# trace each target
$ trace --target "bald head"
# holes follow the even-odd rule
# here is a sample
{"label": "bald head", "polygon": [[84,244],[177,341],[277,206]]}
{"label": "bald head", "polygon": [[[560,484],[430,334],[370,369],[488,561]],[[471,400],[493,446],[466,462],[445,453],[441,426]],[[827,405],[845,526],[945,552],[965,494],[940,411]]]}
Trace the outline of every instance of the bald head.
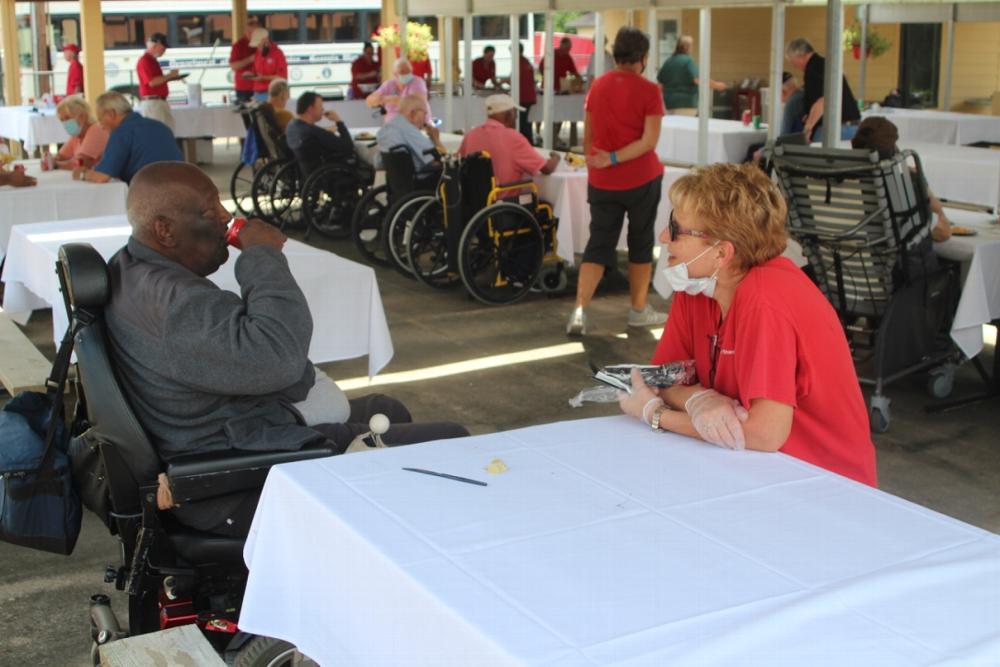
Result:
{"label": "bald head", "polygon": [[131,180],[127,198],[127,216],[136,240],[201,276],[206,276],[215,271],[229,257],[225,242],[226,226],[232,217],[220,202],[218,192],[212,180],[196,166],[182,162],[157,162],[142,168]]}

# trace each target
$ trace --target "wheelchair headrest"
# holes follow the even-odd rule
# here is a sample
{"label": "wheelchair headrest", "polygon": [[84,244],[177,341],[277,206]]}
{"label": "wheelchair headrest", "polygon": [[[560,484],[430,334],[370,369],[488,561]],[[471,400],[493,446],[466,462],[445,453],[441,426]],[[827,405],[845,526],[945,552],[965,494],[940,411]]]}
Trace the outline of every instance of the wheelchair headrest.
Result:
{"label": "wheelchair headrest", "polygon": [[108,302],[110,295],[110,284],[107,265],[104,259],[89,243],[68,243],[59,248],[57,268],[62,277],[65,295],[70,305],[75,308],[103,308]]}

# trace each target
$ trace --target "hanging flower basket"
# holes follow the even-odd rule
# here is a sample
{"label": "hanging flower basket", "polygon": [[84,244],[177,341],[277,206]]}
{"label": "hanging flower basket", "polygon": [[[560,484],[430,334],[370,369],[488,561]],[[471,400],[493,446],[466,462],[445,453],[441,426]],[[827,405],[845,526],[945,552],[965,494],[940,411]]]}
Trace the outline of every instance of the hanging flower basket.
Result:
{"label": "hanging flower basket", "polygon": [[[432,31],[429,25],[413,22],[407,22],[407,59],[413,62],[427,60],[429,47],[432,40]],[[401,52],[400,37],[398,24],[379,26],[370,38],[384,50],[393,47],[398,58]]]}
{"label": "hanging flower basket", "polygon": [[[890,41],[871,28],[868,28],[866,38],[866,57],[876,58],[887,52],[892,45]],[[851,50],[853,54],[854,59],[860,59],[861,53],[861,28],[860,23],[856,22],[843,30],[843,46],[845,50]]]}

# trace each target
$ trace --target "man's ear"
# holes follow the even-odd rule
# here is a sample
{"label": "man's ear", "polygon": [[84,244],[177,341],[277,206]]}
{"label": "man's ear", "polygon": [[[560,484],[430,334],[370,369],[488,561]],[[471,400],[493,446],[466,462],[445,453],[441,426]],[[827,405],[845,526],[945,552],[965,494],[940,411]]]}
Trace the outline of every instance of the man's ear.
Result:
{"label": "man's ear", "polygon": [[169,248],[177,247],[178,243],[175,231],[174,221],[163,216],[157,216],[153,223],[153,233],[156,240],[161,246]]}

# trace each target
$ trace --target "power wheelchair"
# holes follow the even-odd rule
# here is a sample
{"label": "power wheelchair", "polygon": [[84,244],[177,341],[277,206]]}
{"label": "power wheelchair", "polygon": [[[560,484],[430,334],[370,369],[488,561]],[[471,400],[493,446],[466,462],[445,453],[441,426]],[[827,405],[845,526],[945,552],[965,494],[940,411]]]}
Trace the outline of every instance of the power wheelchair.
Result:
{"label": "power wheelchair", "polygon": [[66,307],[75,332],[77,406],[75,424],[101,465],[99,469],[106,486],[97,494],[83,495],[85,503],[99,515],[120,544],[121,562],[106,569],[105,580],[128,595],[128,628],[122,631],[105,595],[91,598],[91,622],[95,661],[99,644],[184,624],[197,623],[211,643],[232,664],[242,666],[291,664],[299,655],[288,642],[239,632],[237,624],[247,573],[242,556],[244,540],[205,533],[181,525],[170,513],[157,511],[158,476],[165,472],[175,503],[194,503],[224,495],[260,489],[272,464],[330,456],[335,453],[329,449],[271,452],[217,452],[162,461],[139,423],[121,387],[108,348],[103,313],[111,292],[105,260],[88,244],[67,244],[60,248],[57,268]]}
{"label": "power wheelchair", "polygon": [[557,220],[550,205],[540,200],[537,188],[531,180],[499,186],[494,176],[490,156],[484,152],[460,158],[446,158],[440,179],[434,192],[415,199],[408,214],[389,217],[386,237],[391,253],[399,265],[406,266],[419,281],[433,287],[444,288],[461,281],[472,297],[489,306],[511,303],[521,298],[536,284],[545,292],[558,292],[566,288],[567,280],[563,263],[557,254]]}

